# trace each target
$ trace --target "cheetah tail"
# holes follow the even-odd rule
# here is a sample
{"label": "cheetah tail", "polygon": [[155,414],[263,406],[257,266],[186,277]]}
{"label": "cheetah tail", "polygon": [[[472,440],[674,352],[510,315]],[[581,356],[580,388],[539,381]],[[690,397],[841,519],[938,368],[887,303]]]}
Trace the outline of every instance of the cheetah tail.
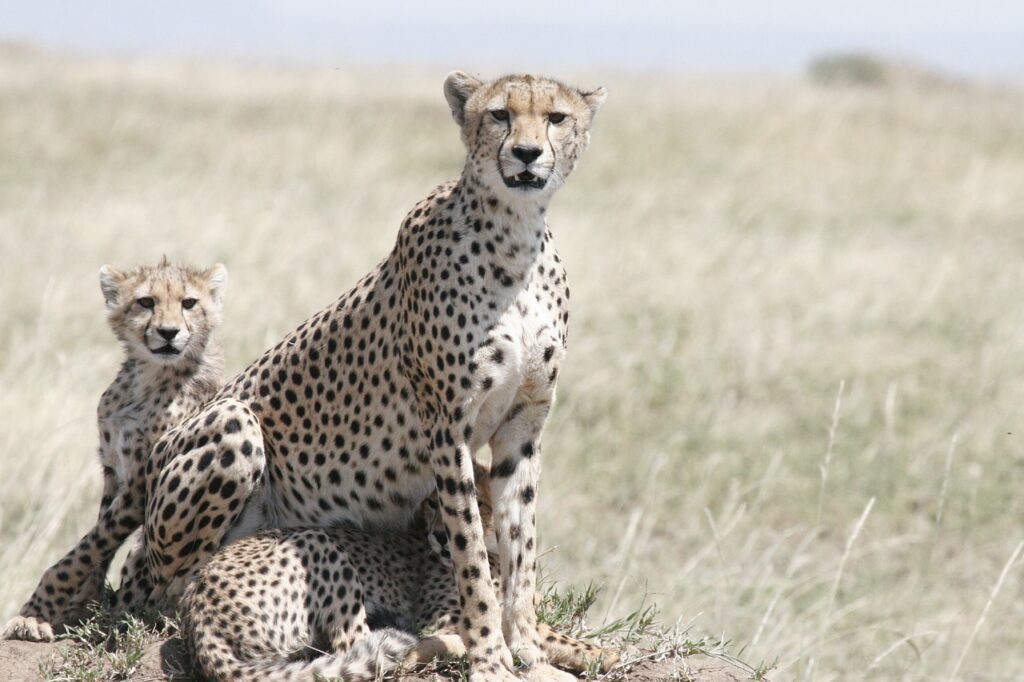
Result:
{"label": "cheetah tail", "polygon": [[346,653],[338,655],[328,654],[309,661],[289,660],[283,655],[241,659],[223,641],[214,645],[197,647],[194,653],[197,666],[207,678],[215,682],[309,682],[313,680],[330,680],[334,682],[366,682],[379,679],[381,675],[394,670],[401,665],[406,655],[418,641],[413,635],[394,629],[384,628],[370,633],[356,643]]}
{"label": "cheetah tail", "polygon": [[615,652],[596,645],[584,642],[556,631],[548,625],[538,623],[538,633],[541,638],[542,647],[552,664],[562,669],[571,671],[578,674],[588,672],[595,664],[599,672],[606,673],[619,661],[619,656]]}
{"label": "cheetah tail", "polygon": [[409,633],[393,628],[381,628],[370,633],[354,644],[348,652],[340,656],[328,655],[315,660],[310,665],[310,670],[316,677],[320,678],[350,682],[379,679],[381,675],[391,672],[401,665],[409,651],[417,644],[418,639]]}

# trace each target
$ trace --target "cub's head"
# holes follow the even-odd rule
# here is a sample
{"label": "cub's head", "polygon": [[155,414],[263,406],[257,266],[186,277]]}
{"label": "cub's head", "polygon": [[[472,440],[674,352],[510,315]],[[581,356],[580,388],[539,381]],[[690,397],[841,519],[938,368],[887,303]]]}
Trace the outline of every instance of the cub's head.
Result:
{"label": "cub's head", "polygon": [[168,263],[166,258],[157,266],[140,266],[128,271],[119,271],[107,264],[100,269],[100,285],[106,304],[109,324],[124,346],[128,355],[144,362],[176,364],[186,359],[197,360],[201,358],[211,334],[221,320],[222,304],[227,282],[227,269],[220,263],[204,271]]}
{"label": "cub's head", "polygon": [[454,118],[461,128],[463,141],[468,151],[467,169],[492,191],[509,193],[515,199],[548,197],[563,183],[589,142],[593,117],[606,98],[606,91],[601,87],[588,92],[573,88],[552,79],[523,74],[506,76],[490,82],[483,82],[462,71],[449,73],[444,84],[444,92]]}

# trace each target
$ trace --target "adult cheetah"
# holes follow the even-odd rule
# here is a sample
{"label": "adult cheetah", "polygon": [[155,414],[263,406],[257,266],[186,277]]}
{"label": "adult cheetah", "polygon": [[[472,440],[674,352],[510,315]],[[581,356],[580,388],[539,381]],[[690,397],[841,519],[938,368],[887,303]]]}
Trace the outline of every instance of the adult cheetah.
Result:
{"label": "adult cheetah", "polygon": [[[535,503],[540,470],[540,433],[551,406],[566,342],[569,290],[544,217],[549,203],[588,144],[593,116],[606,97],[603,88],[585,93],[551,79],[526,75],[508,76],[486,83],[460,71],[451,73],[443,89],[468,153],[461,178],[437,188],[404,219],[393,251],[349,292],[305,322],[226,385],[205,408],[160,439],[147,466],[149,493],[145,538],[154,596],[179,594],[191,573],[227,541],[267,527],[355,525],[364,528],[405,528],[431,490],[438,490],[445,527],[453,541],[453,561],[462,611],[460,626],[474,680],[514,679],[512,650],[537,679],[566,677],[548,664],[537,631],[534,608],[536,542]],[[490,444],[502,588],[501,606],[492,586],[474,486],[473,453]]]}
{"label": "adult cheetah", "polygon": [[[182,628],[197,669],[209,680],[270,681],[307,680],[317,675],[347,681],[371,679],[403,663],[413,665],[437,658],[449,659],[466,653],[461,639],[456,633],[460,610],[446,532],[440,519],[436,492],[425,501],[411,528],[390,532],[369,532],[349,526],[263,531],[222,548],[188,585],[182,603]],[[606,673],[617,660],[616,655],[538,624],[542,645],[552,663],[577,673],[594,667]],[[474,472],[493,576],[499,575],[486,469]],[[413,636],[423,632],[430,634],[420,640]]]}
{"label": "adult cheetah", "polygon": [[159,436],[207,401],[222,384],[223,361],[219,344],[213,335],[220,321],[227,276],[226,268],[219,264],[205,271],[169,264],[166,258],[156,266],[141,266],[124,272],[105,265],[100,272],[100,285],[105,301],[109,324],[124,348],[125,358],[115,379],[102,395],[98,408],[99,454],[104,483],[97,523],[72,550],[45,572],[31,598],[7,625],[3,637],[43,641],[54,639],[54,629],[81,616],[86,603],[101,598],[108,566],[120,544],[143,522],[145,507],[144,463]]}

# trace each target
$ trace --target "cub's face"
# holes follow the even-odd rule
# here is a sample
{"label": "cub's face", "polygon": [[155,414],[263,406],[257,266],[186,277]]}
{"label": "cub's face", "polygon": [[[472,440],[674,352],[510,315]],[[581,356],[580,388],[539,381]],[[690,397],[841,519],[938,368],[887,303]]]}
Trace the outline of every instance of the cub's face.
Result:
{"label": "cub's face", "polygon": [[100,284],[106,303],[109,324],[129,355],[143,362],[177,364],[186,358],[200,359],[211,334],[220,321],[227,276],[227,268],[219,264],[207,270],[196,270],[164,262],[156,266],[141,266],[129,271],[119,271],[106,264],[100,271]]}
{"label": "cub's face", "polygon": [[590,92],[582,92],[554,80],[528,75],[515,75],[484,83],[463,72],[450,73],[445,82],[444,91],[454,118],[461,127],[463,140],[468,150],[468,166],[473,175],[493,191],[504,191],[516,199],[548,196],[561,186],[588,144],[593,116],[607,97],[602,87]]}

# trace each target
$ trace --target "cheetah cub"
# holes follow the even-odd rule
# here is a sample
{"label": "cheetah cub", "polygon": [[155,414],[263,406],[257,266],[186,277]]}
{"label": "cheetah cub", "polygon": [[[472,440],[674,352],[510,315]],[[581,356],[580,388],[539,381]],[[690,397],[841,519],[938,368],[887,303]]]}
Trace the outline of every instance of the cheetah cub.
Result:
{"label": "cheetah cub", "polygon": [[54,629],[82,617],[85,603],[101,598],[107,571],[116,550],[143,521],[145,506],[144,464],[157,439],[204,403],[222,384],[223,359],[214,333],[221,320],[223,298],[227,281],[227,269],[220,264],[203,271],[168,263],[165,257],[159,264],[120,271],[106,265],[100,271],[100,286],[105,300],[108,323],[124,348],[125,357],[116,378],[103,394],[98,405],[99,457],[103,472],[103,489],[97,523],[64,557],[45,572],[31,598],[5,627],[4,638],[49,641],[54,638]]}
{"label": "cheetah cub", "polygon": [[[182,601],[183,629],[196,668],[208,679],[216,681],[280,682],[329,678],[350,682],[374,679],[401,666],[457,657],[467,653],[458,631],[461,613],[448,540],[436,493],[424,501],[411,527],[403,531],[371,532],[350,526],[263,531],[223,547],[198,573],[185,590]],[[619,656],[541,625],[537,625],[544,652],[552,664],[579,674],[592,668],[607,673]],[[481,514],[495,589],[499,589],[501,567],[492,523],[488,471],[476,469]],[[315,658],[309,655],[324,651],[330,652]],[[421,638],[409,633],[431,633]]]}

